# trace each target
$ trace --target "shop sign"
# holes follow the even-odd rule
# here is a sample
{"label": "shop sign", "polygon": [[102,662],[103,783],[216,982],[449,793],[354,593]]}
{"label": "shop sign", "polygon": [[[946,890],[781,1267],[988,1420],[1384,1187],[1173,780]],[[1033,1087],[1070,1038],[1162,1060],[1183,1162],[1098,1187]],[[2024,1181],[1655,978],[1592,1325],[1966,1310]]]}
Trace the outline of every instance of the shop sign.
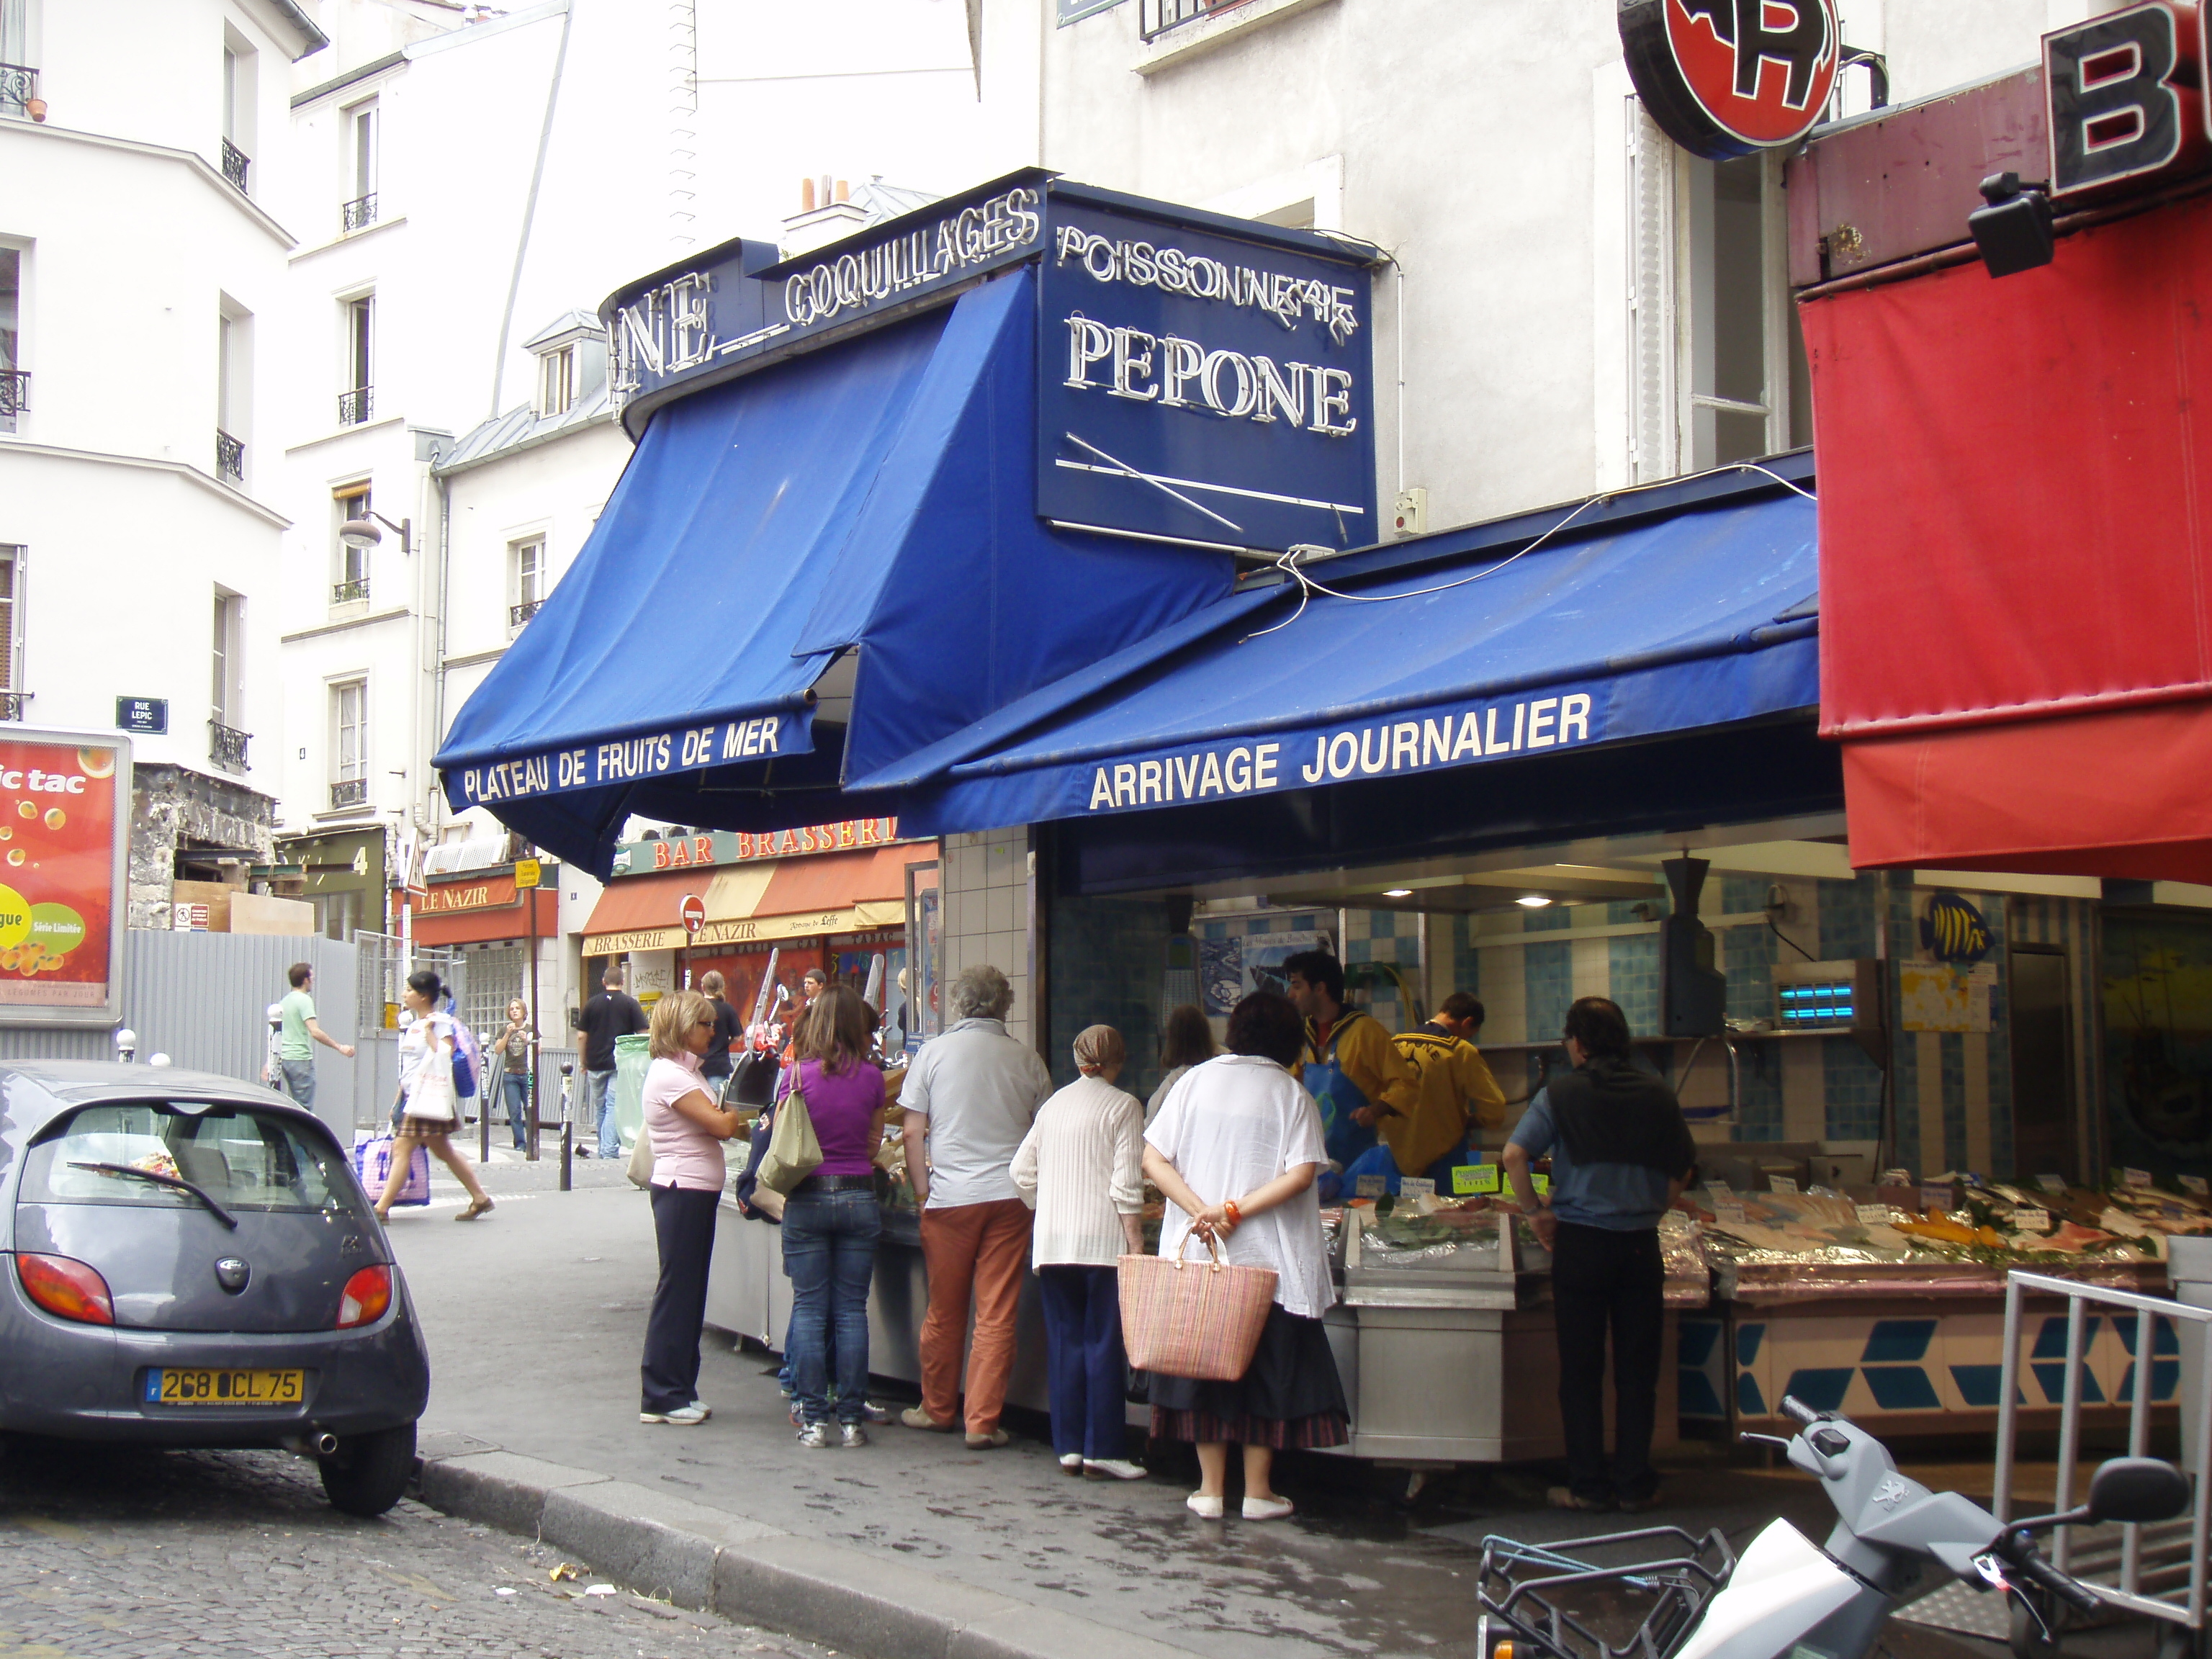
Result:
{"label": "shop sign", "polygon": [[105,1024],[119,1017],[124,837],[130,781],[130,750],[118,740],[88,743],[75,736],[22,733],[0,740],[0,1024]]}
{"label": "shop sign", "polygon": [[721,245],[696,261],[669,268],[617,291],[601,309],[613,350],[611,391],[618,409],[690,381],[721,378],[885,313],[904,313],[988,271],[1031,256],[1041,244],[1043,173],[1025,171],[929,205],[816,252],[780,263],[774,244],[739,240]]}
{"label": "shop sign", "polygon": [[543,872],[541,861],[535,859],[517,860],[514,872],[514,885],[519,889],[533,889],[541,885]]}
{"label": "shop sign", "polygon": [[2199,20],[2197,7],[2149,0],[2045,35],[2043,46],[2050,117],[2051,191],[2060,196],[2131,181],[2148,188],[2161,177],[2196,172],[2206,163],[2212,131],[2212,101],[2203,90],[2203,75],[2212,52],[2212,19]]}
{"label": "shop sign", "polygon": [[1348,251],[1337,259],[1233,236],[1218,220],[1211,227],[1137,216],[1055,194],[1041,281],[1037,513],[1055,522],[1244,549],[1285,550],[1302,543],[1335,549],[1378,541],[1374,485],[1369,280],[1364,260]]}
{"label": "shop sign", "polygon": [[617,786],[735,763],[811,751],[811,709],[799,709],[677,727],[584,746],[544,750],[491,763],[443,772],[453,804],[465,807],[584,789]]}
{"label": "shop sign", "polygon": [[1328,785],[1362,778],[1438,770],[1557,746],[1582,748],[1604,740],[1602,705],[1591,691],[1564,690],[1540,697],[1409,711],[1401,716],[1350,725],[1263,733],[1204,745],[1188,745],[1134,758],[1068,769],[1073,789],[1088,791],[1078,810],[1052,816],[1093,815]]}
{"label": "shop sign", "polygon": [[720,831],[626,842],[617,849],[612,864],[613,874],[640,874],[708,865],[722,865],[855,850],[891,844],[899,840],[896,817],[875,817],[760,833]]}
{"label": "shop sign", "polygon": [[1646,110],[1668,137],[1692,154],[1719,160],[1794,143],[1820,121],[1832,94],[1839,64],[1841,35],[1835,0],[1620,0],[1618,21],[1627,69]]}
{"label": "shop sign", "polygon": [[502,874],[429,885],[413,907],[416,916],[420,919],[507,907],[514,904],[519,895],[513,875]]}

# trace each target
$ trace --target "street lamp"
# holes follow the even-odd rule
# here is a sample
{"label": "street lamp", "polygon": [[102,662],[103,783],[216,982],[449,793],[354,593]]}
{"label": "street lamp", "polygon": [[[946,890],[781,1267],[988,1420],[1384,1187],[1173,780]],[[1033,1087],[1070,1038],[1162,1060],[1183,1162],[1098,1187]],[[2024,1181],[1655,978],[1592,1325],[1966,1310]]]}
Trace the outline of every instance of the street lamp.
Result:
{"label": "street lamp", "polygon": [[400,535],[402,554],[411,554],[411,519],[395,523],[372,508],[365,518],[343,521],[339,527],[339,538],[347,546],[356,549],[367,549],[380,545],[383,532],[378,528],[379,523]]}

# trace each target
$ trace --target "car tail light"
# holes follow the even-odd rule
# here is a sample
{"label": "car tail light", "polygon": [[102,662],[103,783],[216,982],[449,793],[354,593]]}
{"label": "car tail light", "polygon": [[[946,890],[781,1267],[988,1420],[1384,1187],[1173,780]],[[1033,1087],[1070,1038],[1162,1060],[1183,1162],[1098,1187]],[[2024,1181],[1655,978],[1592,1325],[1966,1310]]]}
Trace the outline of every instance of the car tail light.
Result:
{"label": "car tail light", "polygon": [[335,1328],[343,1329],[371,1323],[382,1316],[391,1305],[393,1273],[389,1266],[379,1265],[359,1269],[347,1282],[343,1291]]}
{"label": "car tail light", "polygon": [[75,1322],[108,1326],[114,1325],[112,1299],[107,1285],[97,1271],[82,1261],[58,1255],[19,1253],[15,1258],[19,1279],[32,1300],[50,1314]]}

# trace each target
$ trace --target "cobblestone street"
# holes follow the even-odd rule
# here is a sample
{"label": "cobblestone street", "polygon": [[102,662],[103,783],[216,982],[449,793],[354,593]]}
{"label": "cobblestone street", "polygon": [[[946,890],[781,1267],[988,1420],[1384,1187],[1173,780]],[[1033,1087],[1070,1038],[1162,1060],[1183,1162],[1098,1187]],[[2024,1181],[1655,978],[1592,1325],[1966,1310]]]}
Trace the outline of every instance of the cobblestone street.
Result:
{"label": "cobblestone street", "polygon": [[616,1592],[587,1594],[603,1581],[581,1564],[575,1580],[551,1581],[558,1553],[441,1516],[407,1500],[379,1522],[353,1521],[328,1507],[311,1464],[279,1453],[153,1454],[37,1444],[0,1450],[0,1656],[7,1659],[92,1659],[93,1656],[440,1655],[523,1656],[526,1659],[817,1659],[822,1649]]}

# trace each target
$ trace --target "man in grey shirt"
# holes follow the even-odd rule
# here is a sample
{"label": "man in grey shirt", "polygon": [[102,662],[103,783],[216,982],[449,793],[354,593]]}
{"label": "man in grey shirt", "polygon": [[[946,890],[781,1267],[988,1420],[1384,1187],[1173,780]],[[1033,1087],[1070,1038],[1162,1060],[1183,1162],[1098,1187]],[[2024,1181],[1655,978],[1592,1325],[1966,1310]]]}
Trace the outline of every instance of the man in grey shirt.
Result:
{"label": "man in grey shirt", "polygon": [[1009,1436],[999,1425],[1014,1354],[1016,1311],[1030,1241],[1031,1215],[1012,1178],[1011,1163],[1053,1085],[1041,1057],[1005,1031],[1013,992],[1004,974],[994,966],[965,969],[952,988],[951,1004],[957,1023],[923,1047],[908,1069],[901,1095],[908,1175],[922,1212],[921,1227],[930,1298],[920,1339],[923,1403],[902,1413],[908,1426],[949,1433],[962,1425],[961,1361],[972,1299],[975,1328],[967,1370],[964,1418],[967,1445],[978,1449],[1006,1445]]}

